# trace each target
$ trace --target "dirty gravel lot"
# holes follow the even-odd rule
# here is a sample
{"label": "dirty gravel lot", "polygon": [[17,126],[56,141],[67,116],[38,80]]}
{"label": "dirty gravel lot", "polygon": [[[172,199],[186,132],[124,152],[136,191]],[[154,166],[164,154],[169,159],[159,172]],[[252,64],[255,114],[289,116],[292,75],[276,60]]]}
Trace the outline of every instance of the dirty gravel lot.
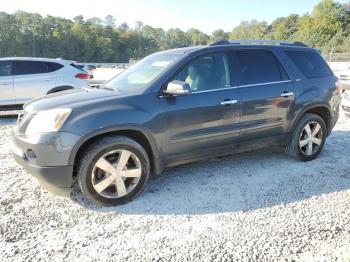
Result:
{"label": "dirty gravel lot", "polygon": [[9,143],[11,128],[15,121],[14,117],[0,117],[0,257],[2,261],[91,261],[95,260],[108,261],[268,261],[274,260],[299,261],[350,261],[350,120],[342,116],[333,133],[328,139],[325,149],[318,159],[309,163],[296,162],[275,149],[252,152],[199,162],[167,170],[163,175],[152,180],[137,200],[125,206],[112,208],[99,208],[85,201],[78,190],[74,189],[71,199],[56,197],[39,187],[36,180],[15,164],[11,156]]}

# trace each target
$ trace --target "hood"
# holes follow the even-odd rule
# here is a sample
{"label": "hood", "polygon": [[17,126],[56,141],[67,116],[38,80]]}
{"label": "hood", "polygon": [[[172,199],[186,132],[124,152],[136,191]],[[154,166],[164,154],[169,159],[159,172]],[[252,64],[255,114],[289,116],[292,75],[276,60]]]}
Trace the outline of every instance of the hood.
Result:
{"label": "hood", "polygon": [[30,102],[24,105],[24,110],[27,112],[32,114],[39,111],[52,109],[59,107],[63,108],[64,107],[73,107],[78,105],[81,103],[85,103],[91,101],[96,101],[102,98],[109,97],[119,96],[122,94],[110,89],[83,88],[85,89],[76,89],[58,92],[53,94],[46,95],[30,101]]}

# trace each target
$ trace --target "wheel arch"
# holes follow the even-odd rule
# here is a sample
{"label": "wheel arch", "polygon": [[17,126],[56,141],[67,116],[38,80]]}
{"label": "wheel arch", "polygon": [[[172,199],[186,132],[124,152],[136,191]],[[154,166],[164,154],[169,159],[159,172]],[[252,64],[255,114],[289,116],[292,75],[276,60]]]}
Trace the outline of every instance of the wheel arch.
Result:
{"label": "wheel arch", "polygon": [[151,135],[147,132],[143,130],[135,128],[127,128],[123,129],[109,129],[96,131],[82,137],[74,147],[70,155],[69,160],[69,164],[73,166],[75,171],[77,164],[83,153],[85,149],[95,141],[99,139],[107,136],[116,135],[124,136],[134,140],[138,143],[144,148],[148,155],[150,160],[151,172],[158,174],[162,171],[161,170],[158,159],[158,151],[154,140]]}
{"label": "wheel arch", "polygon": [[307,107],[297,115],[297,116],[292,123],[290,131],[293,132],[295,129],[297,124],[303,115],[307,113],[312,113],[320,116],[325,122],[327,130],[327,135],[329,135],[331,131],[331,113],[330,108],[328,105],[324,104],[315,104],[317,105],[312,105],[308,107]]}

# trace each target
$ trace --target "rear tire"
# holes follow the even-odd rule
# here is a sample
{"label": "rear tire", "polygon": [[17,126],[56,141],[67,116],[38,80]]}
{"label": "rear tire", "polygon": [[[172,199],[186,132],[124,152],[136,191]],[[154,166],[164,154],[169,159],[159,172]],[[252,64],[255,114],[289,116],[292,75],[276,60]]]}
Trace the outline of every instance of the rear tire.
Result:
{"label": "rear tire", "polygon": [[324,146],[327,135],[327,129],[324,120],[320,116],[315,114],[307,113],[301,117],[296,126],[292,135],[291,139],[286,147],[286,153],[290,156],[297,160],[305,162],[310,161],[314,159],[319,155],[322,150]]}
{"label": "rear tire", "polygon": [[125,204],[132,200],[142,192],[149,179],[150,173],[150,162],[147,154],[143,147],[133,140],[127,137],[121,136],[108,136],[100,139],[93,143],[84,153],[78,164],[77,172],[79,185],[84,196],[93,203],[104,206],[113,206]]}

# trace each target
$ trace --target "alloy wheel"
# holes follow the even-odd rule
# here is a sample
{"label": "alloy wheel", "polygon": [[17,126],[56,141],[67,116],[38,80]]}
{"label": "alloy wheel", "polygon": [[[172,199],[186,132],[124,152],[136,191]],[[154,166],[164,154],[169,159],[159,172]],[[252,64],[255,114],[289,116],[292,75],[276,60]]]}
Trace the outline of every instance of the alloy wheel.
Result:
{"label": "alloy wheel", "polygon": [[142,172],[141,162],[137,156],[133,153],[127,150],[115,150],[107,153],[98,159],[92,171],[92,184],[96,192],[105,198],[109,198],[116,199],[124,196],[131,192],[138,184],[140,180]]}
{"label": "alloy wheel", "polygon": [[316,153],[322,144],[323,140],[323,132],[320,124],[316,122],[313,121],[306,124],[302,131],[300,135],[299,141],[299,145],[302,153],[307,156],[311,156]]}

